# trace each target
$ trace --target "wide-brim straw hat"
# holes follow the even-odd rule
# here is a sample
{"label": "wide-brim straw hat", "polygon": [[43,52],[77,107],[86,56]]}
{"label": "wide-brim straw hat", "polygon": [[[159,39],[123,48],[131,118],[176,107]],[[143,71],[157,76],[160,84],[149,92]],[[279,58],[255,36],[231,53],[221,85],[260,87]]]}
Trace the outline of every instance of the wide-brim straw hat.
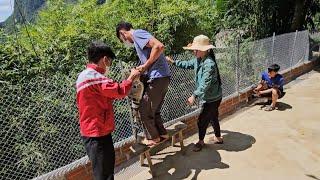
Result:
{"label": "wide-brim straw hat", "polygon": [[215,46],[214,46],[210,43],[210,39],[207,36],[203,35],[199,35],[195,37],[192,44],[188,44],[188,46],[184,47],[183,48],[183,49],[188,50],[194,50],[207,51],[207,50],[215,48]]}

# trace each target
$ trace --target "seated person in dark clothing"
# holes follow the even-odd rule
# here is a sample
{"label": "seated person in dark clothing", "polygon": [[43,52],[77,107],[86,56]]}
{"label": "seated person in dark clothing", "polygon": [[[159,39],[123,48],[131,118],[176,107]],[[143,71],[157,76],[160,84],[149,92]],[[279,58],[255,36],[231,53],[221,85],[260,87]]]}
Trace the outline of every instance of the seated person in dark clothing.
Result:
{"label": "seated person in dark clothing", "polygon": [[261,80],[258,86],[253,90],[257,97],[270,97],[272,98],[272,102],[270,106],[267,106],[265,110],[267,111],[271,111],[275,109],[276,104],[277,100],[283,97],[285,93],[283,92],[284,79],[282,75],[278,74],[279,69],[280,71],[280,66],[277,64],[272,64],[272,65],[268,67],[268,72],[263,72],[262,75]]}

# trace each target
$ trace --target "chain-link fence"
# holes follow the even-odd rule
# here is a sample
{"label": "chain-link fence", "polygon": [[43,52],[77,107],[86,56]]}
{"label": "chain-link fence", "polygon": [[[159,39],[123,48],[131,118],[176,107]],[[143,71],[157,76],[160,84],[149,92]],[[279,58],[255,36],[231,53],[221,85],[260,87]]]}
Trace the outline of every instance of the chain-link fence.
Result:
{"label": "chain-link fence", "polygon": [[320,53],[320,32],[318,32],[310,34],[310,53],[312,56],[312,51]]}
{"label": "chain-link fence", "polygon": [[315,32],[310,34],[310,38],[314,40],[315,41],[320,42],[320,32]]}
{"label": "chain-link fence", "polygon": [[[1,123],[0,138],[0,179],[30,179],[49,172],[73,162],[85,156],[85,151],[79,134],[77,109],[75,103],[75,84],[76,76],[67,77],[58,74],[52,77],[35,77],[31,81],[16,85],[0,82],[0,119]],[[309,42],[307,30],[272,37],[252,42],[242,42],[238,40],[234,45],[227,48],[222,52],[216,54],[222,80],[223,92],[224,97],[236,94],[258,81],[261,72],[272,63],[278,63],[283,71],[308,60]],[[171,66],[172,78],[162,111],[162,116],[167,124],[180,117],[197,110],[197,107],[188,107],[185,102],[195,89],[194,78],[194,71],[181,69]],[[114,101],[116,124],[116,129],[113,135],[115,146],[120,146],[132,136],[132,130],[130,121],[131,117],[129,99]],[[110,76],[116,80],[120,80],[123,67],[130,68],[132,65],[118,63],[111,71]],[[194,57],[189,53],[172,56],[176,60],[188,60]]]}

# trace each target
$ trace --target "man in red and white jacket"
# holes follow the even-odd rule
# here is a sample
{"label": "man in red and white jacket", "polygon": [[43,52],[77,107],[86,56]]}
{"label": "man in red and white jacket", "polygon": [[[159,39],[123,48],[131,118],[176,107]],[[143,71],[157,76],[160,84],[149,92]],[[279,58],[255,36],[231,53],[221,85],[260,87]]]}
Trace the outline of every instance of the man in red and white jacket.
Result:
{"label": "man in red and white jacket", "polygon": [[111,133],[115,129],[113,108],[112,104],[113,100],[123,98],[128,95],[132,85],[132,81],[139,75],[139,70],[132,69],[129,77],[121,83],[115,82],[104,75],[111,65],[112,61],[115,57],[115,56],[110,47],[99,41],[95,41],[90,44],[87,51],[89,62],[86,69],[79,74],[76,85],[77,91],[77,104],[80,116],[80,132],[85,145],[85,149],[92,164],[94,179],[99,180],[108,180],[114,178],[114,172],[115,154]]}

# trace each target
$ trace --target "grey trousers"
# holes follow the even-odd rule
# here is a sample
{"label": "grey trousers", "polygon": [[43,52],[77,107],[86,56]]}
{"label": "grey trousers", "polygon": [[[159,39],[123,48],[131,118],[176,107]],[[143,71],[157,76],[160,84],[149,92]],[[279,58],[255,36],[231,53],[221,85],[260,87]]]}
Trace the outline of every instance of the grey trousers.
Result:
{"label": "grey trousers", "polygon": [[145,79],[141,81],[143,82],[145,87],[144,92],[143,98],[141,100],[139,110],[141,117],[141,121],[143,126],[143,130],[146,138],[149,139],[153,139],[157,138],[161,135],[163,135],[167,134],[167,132],[163,125],[163,122],[161,116],[161,108],[163,104],[165,96],[168,90],[168,88],[170,81],[170,77],[162,77],[164,78],[159,78],[148,80]]}

